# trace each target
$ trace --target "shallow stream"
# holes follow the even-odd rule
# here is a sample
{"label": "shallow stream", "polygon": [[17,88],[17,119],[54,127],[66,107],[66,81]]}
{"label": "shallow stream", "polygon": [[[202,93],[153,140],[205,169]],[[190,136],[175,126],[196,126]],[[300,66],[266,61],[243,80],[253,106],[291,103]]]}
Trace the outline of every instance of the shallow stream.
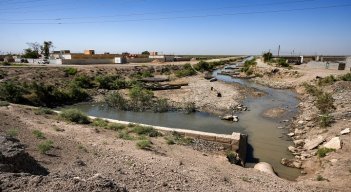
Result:
{"label": "shallow stream", "polygon": [[[232,132],[238,132],[248,134],[248,138],[249,148],[247,160],[247,167],[251,167],[256,163],[261,161],[270,163],[279,176],[290,180],[294,180],[298,176],[300,171],[296,169],[286,167],[280,164],[281,158],[293,158],[287,147],[293,144],[286,135],[288,129],[278,129],[278,127],[284,127],[282,121],[286,119],[291,119],[297,112],[296,108],[298,101],[295,93],[289,90],[283,90],[275,89],[264,86],[243,79],[239,79],[217,74],[222,70],[216,70],[213,74],[219,81],[223,81],[229,83],[238,83],[244,86],[256,89],[265,93],[265,95],[257,98],[249,97],[245,99],[243,104],[249,108],[249,111],[241,112],[238,114],[240,121],[236,123],[221,120],[216,116],[207,113],[199,112],[191,114],[187,114],[179,112],[155,113],[151,112],[141,112],[121,111],[109,108],[103,103],[85,103],[64,107],[67,108],[77,108],[89,115],[94,116],[146,124],[166,127],[186,129],[224,134],[232,134]],[[263,117],[262,114],[265,110],[278,107],[287,110],[282,117],[274,119]]]}

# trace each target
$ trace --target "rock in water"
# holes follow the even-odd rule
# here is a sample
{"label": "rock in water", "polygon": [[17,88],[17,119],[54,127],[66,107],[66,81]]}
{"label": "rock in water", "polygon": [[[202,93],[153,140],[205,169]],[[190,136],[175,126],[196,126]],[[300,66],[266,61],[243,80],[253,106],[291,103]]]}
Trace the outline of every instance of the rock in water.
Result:
{"label": "rock in water", "polygon": [[335,137],[330,140],[330,141],[323,145],[324,147],[334,149],[336,150],[341,149],[341,141],[339,137]]}
{"label": "rock in water", "polygon": [[222,120],[233,121],[234,117],[235,116],[230,115],[226,115],[221,118]]}
{"label": "rock in water", "polygon": [[276,174],[275,174],[272,166],[268,163],[264,162],[261,162],[257,164],[254,167],[254,169],[267,173],[271,175],[275,175],[276,177]]}

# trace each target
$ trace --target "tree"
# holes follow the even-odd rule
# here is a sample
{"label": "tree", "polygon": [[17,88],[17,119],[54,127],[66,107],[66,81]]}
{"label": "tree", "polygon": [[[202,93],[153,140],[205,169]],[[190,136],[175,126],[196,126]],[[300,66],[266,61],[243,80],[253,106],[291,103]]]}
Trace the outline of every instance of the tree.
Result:
{"label": "tree", "polygon": [[142,52],[142,55],[150,55],[150,52],[149,51],[146,51]]}
{"label": "tree", "polygon": [[267,52],[263,54],[264,63],[265,62],[267,62],[271,60],[273,56],[271,52]]}
{"label": "tree", "polygon": [[45,57],[45,59],[48,59],[49,57],[50,52],[50,48],[54,47],[53,46],[53,43],[50,41],[44,41],[43,45],[40,46],[41,52]]}
{"label": "tree", "polygon": [[24,53],[23,57],[26,58],[31,58],[35,59],[39,58],[39,54],[36,50],[35,52],[32,48],[26,48],[28,49],[24,49]]}
{"label": "tree", "polygon": [[23,57],[26,58],[35,58],[33,59],[39,58],[40,54],[39,55],[40,44],[36,42],[32,43],[25,43],[30,47],[26,49],[24,49],[24,53]]}

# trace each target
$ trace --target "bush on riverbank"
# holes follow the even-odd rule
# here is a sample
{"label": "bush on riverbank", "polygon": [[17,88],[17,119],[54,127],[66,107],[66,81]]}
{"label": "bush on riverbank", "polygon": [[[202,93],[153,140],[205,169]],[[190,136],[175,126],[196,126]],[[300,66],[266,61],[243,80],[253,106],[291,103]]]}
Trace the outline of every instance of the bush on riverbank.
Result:
{"label": "bush on riverbank", "polygon": [[71,75],[72,76],[77,74],[78,70],[76,68],[68,67],[70,68],[66,68],[64,69],[65,75],[66,76],[70,76]]}
{"label": "bush on riverbank", "polygon": [[317,152],[318,157],[322,158],[326,156],[328,153],[333,152],[336,150],[334,149],[329,148],[321,147],[323,148],[319,148]]}
{"label": "bush on riverbank", "polygon": [[343,81],[351,81],[351,73],[346,73],[348,74],[342,75],[338,78]]}
{"label": "bush on riverbank", "polygon": [[168,103],[168,100],[166,99],[156,99],[152,107],[154,112],[159,113],[161,113],[169,111],[170,107]]}
{"label": "bush on riverbank", "polygon": [[35,82],[29,85],[25,84],[21,84],[16,82],[11,81],[7,81],[7,82],[0,84],[0,99],[11,102],[21,104],[27,104],[37,106],[51,107],[63,104],[69,104],[84,101],[88,99],[89,95],[82,89],[76,86],[72,85],[64,89],[60,89],[53,85],[47,85],[42,83],[38,84]]}
{"label": "bush on riverbank", "polygon": [[319,118],[319,125],[324,128],[327,127],[328,127],[332,124],[333,120],[333,117],[329,114],[322,114],[324,115],[320,115]]}
{"label": "bush on riverbank", "polygon": [[94,86],[93,78],[86,75],[81,75],[77,77],[73,80],[73,84],[81,88],[93,88]]}
{"label": "bush on riverbank", "polygon": [[129,90],[130,104],[130,106],[131,110],[136,111],[144,111],[151,108],[153,103],[152,100],[154,95],[152,91],[141,88],[143,87],[137,86],[132,86],[134,87]]}
{"label": "bush on riverbank", "polygon": [[253,66],[254,68],[257,64],[256,60],[254,57],[253,59],[245,61],[243,68],[242,67],[241,72],[245,72],[247,76],[248,75],[249,76],[253,74]]}
{"label": "bush on riverbank", "polygon": [[116,108],[120,110],[127,110],[129,108],[128,105],[128,101],[118,92],[112,92],[114,93],[110,93],[105,99],[105,100],[108,105],[108,106]]}
{"label": "bush on riverbank", "polygon": [[322,114],[326,114],[331,112],[336,109],[334,105],[334,101],[335,101],[333,97],[332,98],[332,94],[328,93],[323,93],[319,95],[318,94],[316,102],[316,106]]}
{"label": "bush on riverbank", "polygon": [[196,74],[196,72],[192,67],[190,64],[186,64],[184,65],[182,70],[179,70],[175,72],[175,75],[180,78],[183,77],[192,76]]}
{"label": "bush on riverbank", "polygon": [[76,109],[66,109],[65,111],[64,109],[60,115],[60,117],[61,117],[66,120],[72,122],[80,124],[87,124],[91,123],[90,119],[87,115],[80,111]]}

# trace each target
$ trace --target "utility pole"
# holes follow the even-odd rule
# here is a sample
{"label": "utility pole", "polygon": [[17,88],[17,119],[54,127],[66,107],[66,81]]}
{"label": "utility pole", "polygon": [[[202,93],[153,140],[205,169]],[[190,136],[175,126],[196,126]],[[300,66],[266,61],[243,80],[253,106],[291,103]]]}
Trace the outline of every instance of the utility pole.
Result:
{"label": "utility pole", "polygon": [[280,55],[280,46],[279,44],[278,51],[278,58]]}

